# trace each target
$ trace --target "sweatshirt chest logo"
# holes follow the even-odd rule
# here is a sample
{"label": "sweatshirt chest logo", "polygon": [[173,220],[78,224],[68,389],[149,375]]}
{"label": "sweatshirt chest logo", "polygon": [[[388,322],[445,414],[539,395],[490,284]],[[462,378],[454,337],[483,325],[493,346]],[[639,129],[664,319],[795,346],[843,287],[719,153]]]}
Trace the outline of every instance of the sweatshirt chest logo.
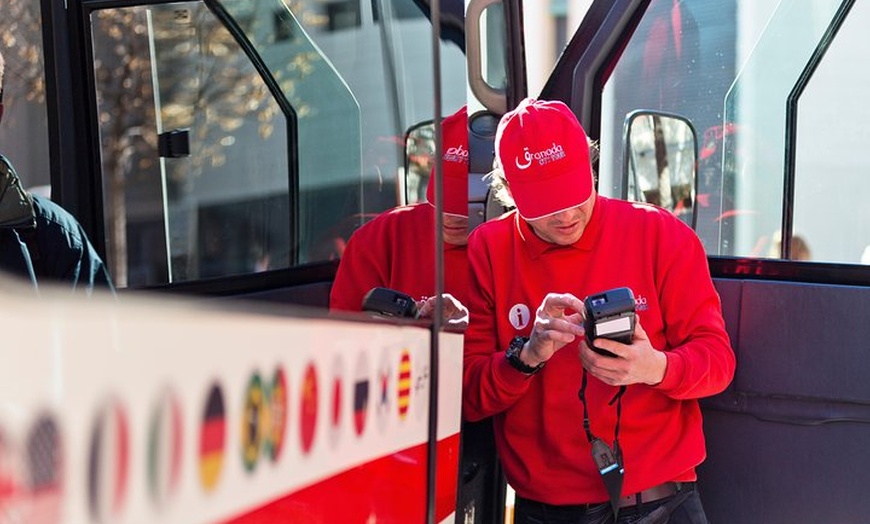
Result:
{"label": "sweatshirt chest logo", "polygon": [[635,299],[636,308],[635,308],[637,312],[643,311],[647,311],[649,307],[646,297],[640,294],[638,294]]}
{"label": "sweatshirt chest logo", "polygon": [[530,310],[526,304],[518,303],[511,307],[509,311],[509,320],[512,326],[517,330],[521,330],[528,326],[532,318]]}

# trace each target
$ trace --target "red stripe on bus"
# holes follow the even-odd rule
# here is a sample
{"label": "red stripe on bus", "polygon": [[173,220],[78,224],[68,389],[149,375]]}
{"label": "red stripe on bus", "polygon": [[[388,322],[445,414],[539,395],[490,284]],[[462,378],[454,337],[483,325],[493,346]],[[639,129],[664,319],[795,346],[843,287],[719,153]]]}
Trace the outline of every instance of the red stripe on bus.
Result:
{"label": "red stripe on bus", "polygon": [[[367,522],[371,516],[379,523],[405,524],[409,522],[426,522],[426,463],[427,447],[425,443],[369,462],[340,473],[301,490],[287,494],[227,521],[233,524],[262,524],[276,522],[328,522]],[[438,442],[438,468],[436,482],[436,522],[442,521],[455,511],[460,437],[458,433]]]}

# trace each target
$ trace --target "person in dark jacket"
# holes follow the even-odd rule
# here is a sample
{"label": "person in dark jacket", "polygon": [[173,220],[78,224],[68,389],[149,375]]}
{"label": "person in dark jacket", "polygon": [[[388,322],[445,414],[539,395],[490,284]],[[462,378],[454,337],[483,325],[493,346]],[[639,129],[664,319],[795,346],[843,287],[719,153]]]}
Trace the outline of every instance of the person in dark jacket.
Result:
{"label": "person in dark jacket", "polygon": [[[71,214],[49,199],[25,191],[13,166],[4,156],[0,155],[0,270],[29,279],[36,288],[40,282],[52,281],[66,283],[74,290],[89,293],[95,288],[114,290],[107,268],[89,240],[83,228]],[[0,121],[3,113],[4,59],[0,51]]]}

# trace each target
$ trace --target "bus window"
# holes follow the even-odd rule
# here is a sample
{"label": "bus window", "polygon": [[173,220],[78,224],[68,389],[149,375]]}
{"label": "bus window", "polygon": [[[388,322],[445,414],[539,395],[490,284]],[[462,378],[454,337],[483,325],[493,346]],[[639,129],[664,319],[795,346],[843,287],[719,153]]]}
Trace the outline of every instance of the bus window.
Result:
{"label": "bus window", "polygon": [[[430,41],[419,36],[432,30],[428,19],[412,0],[375,3],[262,0],[258,2],[183,2],[154,4],[92,10],[89,14],[101,144],[102,185],[107,258],[119,287],[145,287],[248,274],[338,259],[351,232],[375,213],[404,202],[398,183],[404,178],[404,133],[417,123],[432,120],[433,81]],[[445,115],[465,104],[465,61],[461,47],[442,39],[442,98]]]}
{"label": "bus window", "polygon": [[[622,121],[635,110],[672,112],[684,116],[697,128],[699,145],[696,231],[710,255],[858,263],[864,247],[870,244],[870,216],[864,215],[859,181],[866,162],[860,143],[867,111],[856,86],[863,85],[863,71],[854,68],[855,52],[864,42],[859,27],[868,19],[867,8],[853,7],[840,32],[835,31],[840,2],[823,2],[774,1],[653,0],[606,82],[602,97],[601,152],[599,190],[603,195],[625,197],[629,189],[623,180]],[[859,214],[857,218],[836,218],[825,210],[845,206]],[[791,166],[788,151],[795,151]],[[793,197],[794,206],[785,206]]]}
{"label": "bus window", "polygon": [[861,87],[870,80],[865,68],[855,67],[856,50],[870,47],[870,38],[865,29],[870,23],[870,4],[856,1],[798,101],[796,129],[793,237],[788,258],[798,260],[801,254],[797,233],[803,236],[811,261],[863,263],[862,256],[870,245],[870,212],[866,203],[868,192],[865,185],[870,164],[866,147],[870,110]]}
{"label": "bus window", "polygon": [[[102,149],[104,216],[107,234],[107,256],[113,277],[120,287],[135,287],[233,275],[284,267],[291,263],[290,240],[287,121],[255,69],[225,27],[199,1],[150,7],[138,6],[95,11],[92,15],[94,64]],[[171,132],[186,144],[186,151],[161,151],[160,137],[169,137]]]}

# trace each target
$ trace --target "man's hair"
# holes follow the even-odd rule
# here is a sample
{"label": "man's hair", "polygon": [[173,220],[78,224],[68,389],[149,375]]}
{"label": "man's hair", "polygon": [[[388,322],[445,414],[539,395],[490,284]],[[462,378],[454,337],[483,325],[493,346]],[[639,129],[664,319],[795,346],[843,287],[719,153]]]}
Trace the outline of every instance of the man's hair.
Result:
{"label": "man's hair", "polygon": [[[511,194],[503,171],[497,157],[493,163],[493,169],[485,177],[495,200],[508,210],[516,207],[515,202]],[[594,170],[594,167],[599,157],[599,147],[597,142],[589,139],[588,143],[590,156],[590,161],[593,165],[593,174],[597,181],[597,174]]]}

